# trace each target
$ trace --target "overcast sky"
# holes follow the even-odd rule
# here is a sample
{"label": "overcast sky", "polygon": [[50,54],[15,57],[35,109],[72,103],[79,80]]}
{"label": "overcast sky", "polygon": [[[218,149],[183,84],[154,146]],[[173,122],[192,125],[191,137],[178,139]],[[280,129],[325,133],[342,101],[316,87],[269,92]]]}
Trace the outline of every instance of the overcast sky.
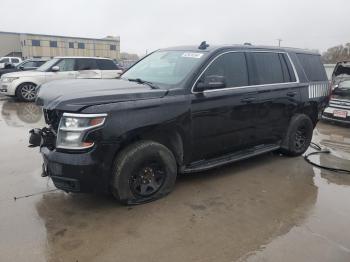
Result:
{"label": "overcast sky", "polygon": [[323,51],[329,47],[350,41],[349,19],[350,1],[346,0],[202,0],[66,0],[13,0],[9,1],[1,0],[0,31],[23,32],[101,38],[107,35],[121,36],[121,52],[134,52],[140,54],[163,47],[187,44],[198,45],[202,40],[206,40],[209,44],[240,44],[246,42],[250,42],[254,44],[277,45],[277,38],[283,38],[282,45],[295,47],[315,49]]}

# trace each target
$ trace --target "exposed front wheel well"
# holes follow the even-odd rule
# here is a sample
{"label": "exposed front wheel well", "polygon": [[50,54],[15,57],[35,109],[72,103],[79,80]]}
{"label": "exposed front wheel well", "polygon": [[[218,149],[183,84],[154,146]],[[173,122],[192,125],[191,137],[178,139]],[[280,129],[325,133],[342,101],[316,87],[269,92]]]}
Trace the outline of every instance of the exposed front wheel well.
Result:
{"label": "exposed front wheel well", "polygon": [[129,145],[138,141],[143,140],[153,141],[162,145],[169,149],[173,154],[176,160],[178,167],[180,167],[183,165],[184,155],[184,148],[183,141],[182,137],[179,132],[175,131],[165,130],[158,130],[160,131],[155,131],[137,132],[137,134],[131,135],[121,143],[121,148],[117,151],[120,151]]}

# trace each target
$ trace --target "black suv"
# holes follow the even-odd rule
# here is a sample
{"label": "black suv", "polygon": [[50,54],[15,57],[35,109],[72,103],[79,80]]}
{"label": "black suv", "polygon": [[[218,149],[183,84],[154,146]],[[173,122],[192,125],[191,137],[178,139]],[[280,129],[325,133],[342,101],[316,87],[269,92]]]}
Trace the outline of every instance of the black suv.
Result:
{"label": "black suv", "polygon": [[69,192],[84,192],[99,191],[110,192],[124,204],[139,204],[156,199],[167,194],[173,189],[177,174],[202,171],[275,150],[291,156],[302,155],[309,146],[314,128],[329,99],[330,92],[325,70],[321,63],[319,54],[306,50],[247,46],[210,46],[203,43],[198,47],[188,46],[158,50],[145,57],[125,72],[120,80],[72,80],[52,82],[43,85],[40,89],[36,103],[43,106],[47,127],[31,130],[30,145],[39,146],[44,160],[43,175],[51,177],[56,187]]}

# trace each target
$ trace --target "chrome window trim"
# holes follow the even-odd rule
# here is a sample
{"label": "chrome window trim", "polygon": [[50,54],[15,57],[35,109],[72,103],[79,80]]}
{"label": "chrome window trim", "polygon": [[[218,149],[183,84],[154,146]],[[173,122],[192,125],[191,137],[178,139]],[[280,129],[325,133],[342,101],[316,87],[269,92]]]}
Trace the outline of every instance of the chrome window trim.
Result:
{"label": "chrome window trim", "polygon": [[[289,54],[289,53],[281,51],[271,51],[265,50],[259,51],[247,50],[249,51],[244,50],[246,51],[229,51],[219,54],[213,59],[210,62],[204,69],[200,74],[192,86],[191,91],[192,94],[205,93],[221,91],[236,89],[248,88],[251,87],[272,86],[280,85],[299,84],[300,80],[294,64]],[[286,54],[292,67],[296,80],[295,82],[286,82],[269,84],[251,85],[244,86],[230,87],[225,88],[215,89],[206,90],[202,92],[195,92],[194,89],[199,80],[213,62],[221,56],[229,53],[269,53],[282,54]]]}

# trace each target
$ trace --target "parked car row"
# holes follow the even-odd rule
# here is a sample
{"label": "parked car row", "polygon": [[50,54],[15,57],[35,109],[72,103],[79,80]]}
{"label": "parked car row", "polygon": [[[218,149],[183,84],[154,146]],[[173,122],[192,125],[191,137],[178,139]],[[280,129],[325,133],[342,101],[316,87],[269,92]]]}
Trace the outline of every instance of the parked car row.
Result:
{"label": "parked car row", "polygon": [[5,68],[0,69],[0,78],[3,74],[20,71],[24,71],[35,70],[42,65],[47,62],[47,60],[41,59],[27,59],[16,65],[10,63],[6,63],[4,67]]}
{"label": "parked car row", "polygon": [[[111,59],[92,57],[56,57],[43,64],[34,71],[25,71],[25,65],[20,65],[20,67],[13,70],[16,72],[5,73],[1,76],[0,83],[0,93],[10,96],[16,97],[22,101],[30,102],[35,100],[38,86],[42,84],[53,80],[82,78],[105,79],[109,79],[118,78],[122,72],[115,63]],[[24,61],[32,64],[33,66],[34,61]],[[10,69],[2,69],[5,70],[12,70]]]}

